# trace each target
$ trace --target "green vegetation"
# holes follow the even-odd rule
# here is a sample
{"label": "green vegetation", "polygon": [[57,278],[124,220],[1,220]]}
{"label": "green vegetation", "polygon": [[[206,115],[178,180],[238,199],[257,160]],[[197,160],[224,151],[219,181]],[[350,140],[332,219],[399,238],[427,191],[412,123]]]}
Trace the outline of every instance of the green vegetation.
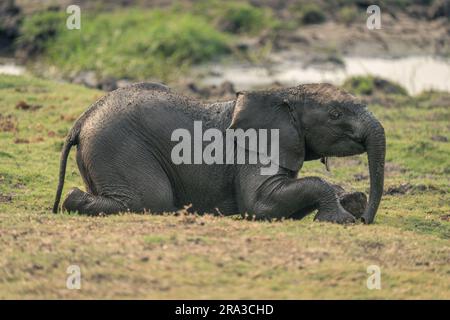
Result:
{"label": "green vegetation", "polygon": [[41,11],[25,17],[17,44],[20,49],[44,65],[56,67],[57,72],[65,76],[72,76],[82,71],[95,71],[100,78],[112,77],[117,78],[143,79],[154,78],[166,81],[175,78],[187,70],[191,65],[218,59],[223,55],[232,52],[233,42],[236,35],[256,35],[262,32],[276,27],[279,23],[270,9],[257,7],[245,2],[202,1],[187,7],[177,5],[164,9],[127,9],[105,12],[88,11],[82,15],[81,30],[67,30],[66,25],[67,13],[58,11]]}
{"label": "green vegetation", "polygon": [[35,54],[40,53],[45,50],[48,43],[52,38],[56,36],[58,31],[63,30],[65,19],[65,14],[61,12],[49,11],[44,11],[27,17],[21,27],[20,31],[21,35],[18,40],[18,46],[30,51],[30,53]]}
{"label": "green vegetation", "polygon": [[340,8],[338,12],[338,20],[343,23],[347,24],[351,24],[352,22],[357,21],[359,13],[355,6],[345,6],[341,8]]}
{"label": "green vegetation", "polygon": [[19,45],[25,47],[37,44],[39,51],[43,51],[43,59],[47,64],[56,66],[65,74],[75,73],[84,70],[94,70],[102,77],[111,76],[121,78],[128,78],[139,79],[152,77],[167,80],[169,76],[174,76],[191,64],[209,60],[229,51],[229,37],[212,26],[202,17],[187,13],[176,13],[172,11],[153,10],[149,11],[125,10],[110,13],[88,14],[82,18],[82,30],[69,30],[65,28],[64,15],[58,12],[49,12],[37,13],[26,20],[23,26],[24,34],[19,41]]}
{"label": "green vegetation", "polygon": [[326,20],[326,16],[324,13],[324,9],[318,5],[313,3],[304,3],[300,2],[293,5],[292,9],[299,20],[302,24],[317,24],[322,23]]}
{"label": "green vegetation", "polygon": [[[450,299],[450,216],[449,189],[450,148],[448,128],[450,117],[449,94],[428,92],[416,97],[400,96],[391,107],[372,103],[368,106],[382,122],[387,134],[386,191],[375,224],[370,226],[360,224],[347,226],[312,222],[312,216],[300,221],[264,222],[245,221],[235,218],[168,214],[164,216],[127,214],[104,217],[88,217],[64,214],[52,215],[51,210],[57,182],[60,151],[64,137],[76,118],[104,93],[78,86],[28,77],[0,76],[0,298],[292,298],[441,298]],[[321,176],[350,190],[368,191],[367,162],[363,156],[331,159],[331,173],[325,171],[319,161],[307,162],[300,174]],[[66,290],[67,267],[74,264],[79,265],[82,273],[82,290]],[[366,289],[367,267],[374,264],[381,267],[382,290]],[[65,189],[82,185],[72,149],[67,169]]]}
{"label": "green vegetation", "polygon": [[388,94],[407,95],[407,91],[399,85],[395,83],[390,82],[386,80],[371,76],[356,76],[348,79],[344,82],[343,87],[347,90],[357,95],[371,95],[377,93]]}
{"label": "green vegetation", "polygon": [[200,1],[194,5],[193,10],[197,14],[208,17],[214,24],[220,30],[234,34],[249,34],[254,35],[262,32],[261,31],[270,29],[278,26],[281,23],[274,17],[274,13],[268,7],[257,7],[244,1],[231,1],[208,0],[204,1]]}

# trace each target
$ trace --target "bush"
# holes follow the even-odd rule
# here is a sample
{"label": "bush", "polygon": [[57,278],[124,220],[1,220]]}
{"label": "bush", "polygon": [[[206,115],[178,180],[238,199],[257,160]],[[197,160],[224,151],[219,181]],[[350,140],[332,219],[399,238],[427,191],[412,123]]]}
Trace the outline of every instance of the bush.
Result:
{"label": "bush", "polygon": [[346,24],[350,24],[356,20],[357,20],[358,16],[358,11],[355,7],[351,6],[346,6],[342,8],[341,8],[338,13],[338,17],[339,21]]}
{"label": "bush", "polygon": [[407,92],[404,88],[397,84],[381,78],[370,76],[355,76],[357,77],[352,77],[346,80],[343,85],[343,88],[355,94],[360,95],[372,95],[376,93],[390,94],[401,95],[407,95]]}
{"label": "bush", "polygon": [[235,34],[242,34],[246,33],[251,34],[256,34],[265,29],[276,27],[279,23],[270,9],[257,7],[249,3],[245,2],[229,1],[230,2],[220,1],[202,1],[195,6],[194,10],[200,14],[203,14],[213,21],[218,28],[223,31]]}
{"label": "bush", "polygon": [[65,22],[64,17],[64,13],[53,11],[46,11],[27,17],[24,21],[21,27],[20,36],[17,40],[18,49],[26,51],[27,56],[28,55],[38,54],[44,50],[48,41],[56,36],[57,32]]}
{"label": "bush", "polygon": [[300,18],[302,23],[305,24],[317,24],[322,23],[326,20],[326,16],[323,12],[322,8],[315,4],[308,4],[306,5],[301,7],[300,12],[301,10]]}

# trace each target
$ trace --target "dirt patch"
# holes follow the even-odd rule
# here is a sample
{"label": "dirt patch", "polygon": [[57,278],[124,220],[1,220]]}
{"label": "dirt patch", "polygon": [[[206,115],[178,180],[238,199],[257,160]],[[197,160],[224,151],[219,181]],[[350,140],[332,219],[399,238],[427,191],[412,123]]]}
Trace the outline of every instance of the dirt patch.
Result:
{"label": "dirt patch", "polygon": [[358,173],[353,176],[356,181],[360,181],[367,180],[369,179],[369,175],[365,174]]}
{"label": "dirt patch", "polygon": [[11,203],[12,201],[12,197],[11,195],[7,195],[3,194],[0,193],[0,203]]}
{"label": "dirt patch", "polygon": [[70,123],[74,122],[77,118],[77,116],[73,115],[65,115],[61,114],[60,116],[60,120],[65,121]]}
{"label": "dirt patch", "polygon": [[385,165],[385,173],[396,173],[394,172],[405,173],[406,171],[406,169],[395,163],[391,162],[386,162]]}
{"label": "dirt patch", "polygon": [[220,86],[213,85],[202,87],[197,86],[195,83],[191,82],[186,85],[186,89],[189,93],[202,98],[210,99],[214,98],[215,99],[234,99],[235,97],[236,91],[233,84],[228,81],[226,81],[219,85]]}
{"label": "dirt patch", "polygon": [[29,111],[34,111],[39,109],[43,107],[40,105],[33,105],[26,102],[22,100],[23,101],[19,101],[16,105],[16,109],[20,110]]}
{"label": "dirt patch", "polygon": [[29,139],[23,138],[16,138],[14,141],[15,144],[26,144],[30,143]]}
{"label": "dirt patch", "polygon": [[40,136],[35,136],[37,137],[33,137],[30,141],[30,142],[35,143],[43,142],[45,140],[44,137]]}
{"label": "dirt patch", "polygon": [[435,135],[431,137],[431,140],[439,142],[448,142],[448,138],[444,136],[440,135]]}
{"label": "dirt patch", "polygon": [[0,116],[0,131],[3,132],[16,132],[17,130],[17,120],[11,115],[3,116],[1,113]]}
{"label": "dirt patch", "polygon": [[386,195],[396,195],[413,194],[422,193],[428,191],[438,191],[442,192],[444,191],[436,187],[431,185],[419,184],[415,185],[408,183],[404,183],[396,186],[391,186],[383,193]]}

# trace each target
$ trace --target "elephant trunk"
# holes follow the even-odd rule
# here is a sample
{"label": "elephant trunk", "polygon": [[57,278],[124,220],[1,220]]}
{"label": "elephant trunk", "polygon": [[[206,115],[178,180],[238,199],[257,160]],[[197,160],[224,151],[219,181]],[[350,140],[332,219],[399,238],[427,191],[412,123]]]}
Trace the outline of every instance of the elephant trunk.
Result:
{"label": "elephant trunk", "polygon": [[386,142],[384,129],[378,120],[371,114],[365,120],[364,122],[366,130],[365,139],[365,146],[367,151],[370,179],[370,191],[368,204],[361,218],[364,223],[369,224],[373,222],[379,206],[383,192],[384,180],[384,170],[386,146]]}

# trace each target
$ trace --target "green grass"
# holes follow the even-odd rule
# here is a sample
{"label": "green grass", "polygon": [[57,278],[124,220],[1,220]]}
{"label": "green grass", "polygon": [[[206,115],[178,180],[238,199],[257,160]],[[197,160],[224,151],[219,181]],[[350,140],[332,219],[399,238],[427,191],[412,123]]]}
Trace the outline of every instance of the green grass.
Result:
{"label": "green grass", "polygon": [[165,81],[175,79],[195,64],[220,59],[222,56],[233,52],[233,46],[237,36],[254,36],[278,26],[280,22],[275,17],[270,9],[256,7],[246,2],[200,1],[186,7],[180,4],[163,9],[124,9],[111,12],[82,11],[80,30],[67,30],[66,25],[67,13],[55,11],[41,11],[25,17],[17,43],[18,47],[34,55],[33,63],[36,74],[51,66],[58,76],[72,76],[81,71],[92,70],[101,78],[158,79]]}
{"label": "green grass", "polygon": [[202,16],[184,12],[176,12],[172,10],[132,10],[128,9],[114,12],[102,13],[87,13],[82,16],[81,30],[68,30],[65,26],[65,14],[58,12],[45,12],[37,13],[25,20],[22,30],[23,35],[19,40],[19,46],[25,47],[35,45],[40,53],[38,60],[48,65],[54,66],[62,73],[68,75],[85,70],[92,70],[102,77],[130,78],[134,79],[153,78],[167,80],[178,75],[189,66],[196,63],[207,61],[229,52],[230,38],[227,34],[218,30]]}
{"label": "green grass", "polygon": [[299,23],[304,25],[313,24],[318,24],[322,23],[326,21],[326,17],[324,8],[314,3],[305,3],[299,2],[292,5],[291,9],[298,20]]}
{"label": "green grass", "polygon": [[404,88],[397,84],[377,77],[371,76],[355,76],[347,79],[343,84],[343,88],[357,95],[371,95],[376,94],[379,90],[383,94],[393,94],[405,96],[407,92]]}
{"label": "green grass", "polygon": [[223,31],[234,34],[243,35],[257,35],[263,31],[275,28],[281,25],[281,22],[274,16],[274,12],[269,8],[264,6],[258,7],[249,2],[243,1],[233,1],[203,0],[195,3],[192,10],[199,15],[205,16],[212,21],[217,28]]}
{"label": "green grass", "polygon": [[[407,183],[412,187],[405,194],[391,193],[384,196],[375,224],[368,226],[360,224],[347,226],[313,222],[311,216],[301,221],[264,222],[244,221],[236,217],[226,218],[207,216],[122,214],[106,217],[90,217],[50,213],[57,182],[60,150],[65,135],[77,117],[104,93],[77,86],[28,77],[0,76],[0,298],[286,298],[339,298],[362,299],[450,298],[450,252],[449,191],[450,143],[431,139],[438,135],[449,139],[448,128],[450,113],[448,93],[426,93],[416,97],[395,98],[392,106],[369,105],[386,128],[387,140],[386,191]],[[364,155],[346,158],[331,159],[331,173],[326,172],[318,161],[308,162],[299,175],[317,175],[352,190],[368,191],[367,162]],[[72,264],[81,266],[82,290],[68,290],[65,286],[67,277],[66,270]],[[72,149],[67,169],[65,189],[82,185]],[[366,289],[367,268],[370,264],[381,267],[381,290]],[[20,100],[42,108],[34,110],[20,110],[15,107]]]}

